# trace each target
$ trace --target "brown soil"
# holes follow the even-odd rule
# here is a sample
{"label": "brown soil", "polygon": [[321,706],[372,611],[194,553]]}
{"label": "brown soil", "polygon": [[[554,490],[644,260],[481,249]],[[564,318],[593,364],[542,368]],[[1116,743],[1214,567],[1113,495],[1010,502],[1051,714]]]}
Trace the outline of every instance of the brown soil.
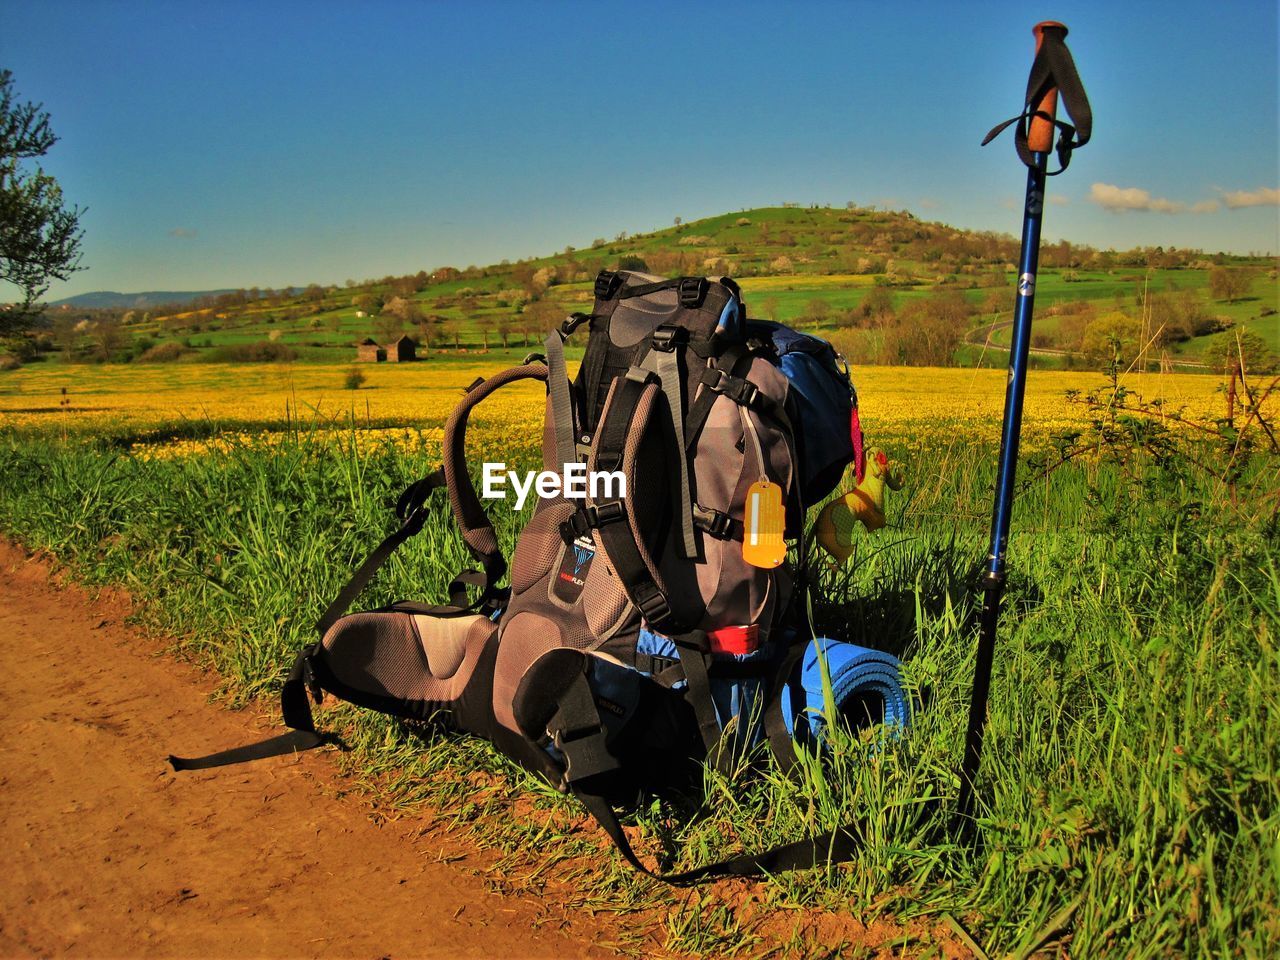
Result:
{"label": "brown soil", "polygon": [[491,894],[479,875],[487,857],[454,836],[426,836],[406,824],[373,825],[361,800],[336,796],[341,784],[331,761],[314,753],[214,771],[173,774],[166,754],[239,744],[272,732],[263,721],[210,704],[211,678],[160,655],[161,643],[124,624],[129,604],[121,596],[89,598],[80,590],[51,583],[48,567],[0,540],[0,702],[4,711],[0,753],[0,845],[4,874],[0,887],[0,955],[159,956],[551,957],[612,956],[601,944],[616,939],[607,919],[562,911],[553,903]]}

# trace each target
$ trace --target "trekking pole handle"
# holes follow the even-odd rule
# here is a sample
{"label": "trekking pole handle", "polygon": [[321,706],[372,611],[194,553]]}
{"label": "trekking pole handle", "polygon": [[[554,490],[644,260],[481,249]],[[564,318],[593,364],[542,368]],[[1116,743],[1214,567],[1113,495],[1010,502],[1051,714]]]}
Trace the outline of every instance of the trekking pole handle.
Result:
{"label": "trekking pole handle", "polygon": [[[1047,153],[1052,150],[1054,131],[1052,120],[1047,120],[1039,116],[1033,116],[1030,121],[1027,139],[1027,146],[1033,153]],[[1033,28],[1033,34],[1036,39],[1036,54],[1040,52],[1046,31],[1061,32],[1057,38],[1060,42],[1067,36],[1068,28],[1060,22],[1047,20],[1036,24]],[[1058,94],[1057,87],[1052,87],[1043,96],[1034,109],[1039,113],[1044,113],[1050,118],[1056,117]]]}

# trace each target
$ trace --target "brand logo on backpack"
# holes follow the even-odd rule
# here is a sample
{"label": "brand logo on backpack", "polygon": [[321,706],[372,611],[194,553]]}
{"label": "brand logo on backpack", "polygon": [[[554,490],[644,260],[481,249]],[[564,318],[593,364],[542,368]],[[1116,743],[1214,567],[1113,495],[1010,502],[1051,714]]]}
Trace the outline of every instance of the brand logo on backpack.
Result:
{"label": "brand logo on backpack", "polygon": [[578,538],[564,552],[552,586],[552,592],[559,599],[570,604],[577,600],[585,584],[586,577],[595,554],[594,542],[586,538]]}

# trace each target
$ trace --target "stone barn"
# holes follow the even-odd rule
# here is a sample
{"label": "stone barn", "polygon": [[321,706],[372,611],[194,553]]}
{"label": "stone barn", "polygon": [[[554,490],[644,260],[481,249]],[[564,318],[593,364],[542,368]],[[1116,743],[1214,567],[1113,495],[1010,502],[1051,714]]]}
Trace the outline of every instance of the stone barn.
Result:
{"label": "stone barn", "polygon": [[406,362],[416,360],[416,342],[409,335],[404,335],[397,339],[388,351],[387,359],[391,362]]}
{"label": "stone barn", "polygon": [[356,360],[362,362],[381,362],[387,360],[387,351],[376,343],[372,338],[366,338],[357,345],[357,355]]}

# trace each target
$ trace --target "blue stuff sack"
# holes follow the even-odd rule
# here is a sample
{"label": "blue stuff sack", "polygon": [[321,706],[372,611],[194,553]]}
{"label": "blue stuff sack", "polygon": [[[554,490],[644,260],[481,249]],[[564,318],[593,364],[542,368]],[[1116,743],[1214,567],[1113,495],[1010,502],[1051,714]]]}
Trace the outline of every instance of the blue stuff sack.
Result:
{"label": "blue stuff sack", "polygon": [[836,713],[855,729],[877,723],[904,729],[910,724],[910,701],[902,686],[899,661],[890,654],[833,639],[819,638],[809,644],[792,678],[782,693],[782,713],[789,731],[798,742],[822,746],[830,717],[823,686],[824,661],[829,676]]}
{"label": "blue stuff sack", "polygon": [[859,433],[855,416],[857,398],[846,368],[830,344],[825,341],[774,322],[752,319],[747,324],[748,336],[769,344],[777,355],[780,368],[790,382],[789,395],[795,405],[796,421],[804,427],[795,431],[803,504],[808,505],[819,503],[838,485],[847,464],[856,459],[855,434]]}

